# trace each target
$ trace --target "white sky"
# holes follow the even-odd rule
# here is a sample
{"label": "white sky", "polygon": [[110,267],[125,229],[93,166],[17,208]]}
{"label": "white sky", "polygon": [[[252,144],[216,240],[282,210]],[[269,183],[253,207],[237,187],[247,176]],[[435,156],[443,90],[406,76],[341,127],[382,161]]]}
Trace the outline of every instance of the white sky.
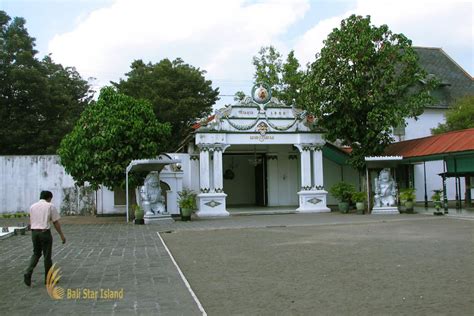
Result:
{"label": "white sky", "polygon": [[[136,0],[64,0],[0,0],[0,9],[4,10],[11,16],[25,17],[30,35],[36,38],[40,56],[51,52],[54,60],[68,66],[75,66],[84,78],[95,77],[94,87],[98,88],[124,76],[133,60],[138,59],[155,63],[164,58],[174,59],[180,57],[187,63],[207,71],[206,78],[212,79],[214,87],[219,87],[222,95],[231,95],[241,89],[248,94],[252,83],[254,70],[251,61],[261,46],[274,45],[284,55],[293,48],[302,65],[313,61],[315,53],[322,47],[322,42],[333,28],[338,26],[340,21],[353,13],[371,16],[374,25],[387,24],[392,31],[405,34],[417,46],[441,47],[472,76],[474,70],[473,29],[474,7],[472,1],[444,1],[402,0],[392,1],[360,0],[356,1],[264,0],[251,1],[237,0],[178,0],[168,1]],[[231,102],[232,98],[223,96],[217,105]]]}

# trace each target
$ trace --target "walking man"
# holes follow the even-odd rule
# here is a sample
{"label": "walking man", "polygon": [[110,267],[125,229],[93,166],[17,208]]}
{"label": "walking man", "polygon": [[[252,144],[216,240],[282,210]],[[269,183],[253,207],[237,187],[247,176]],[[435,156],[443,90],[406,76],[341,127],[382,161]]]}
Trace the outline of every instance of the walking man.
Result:
{"label": "walking man", "polygon": [[33,254],[30,260],[30,263],[24,275],[24,282],[27,286],[31,286],[31,279],[33,271],[37,264],[42,254],[44,255],[45,278],[45,283],[46,281],[47,274],[52,264],[52,244],[53,240],[50,229],[50,222],[52,222],[56,230],[59,234],[64,245],[66,241],[59,222],[60,217],[57,210],[51,202],[53,196],[50,191],[41,191],[40,196],[40,200],[32,205],[30,208],[30,222],[32,234]]}

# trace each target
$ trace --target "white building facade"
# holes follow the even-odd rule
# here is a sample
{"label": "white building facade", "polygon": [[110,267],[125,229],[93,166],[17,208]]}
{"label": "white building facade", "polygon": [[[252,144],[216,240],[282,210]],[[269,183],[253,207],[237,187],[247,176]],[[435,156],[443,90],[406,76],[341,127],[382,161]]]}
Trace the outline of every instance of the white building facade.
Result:
{"label": "white building facade", "polygon": [[327,192],[324,186],[323,148],[325,144],[323,136],[317,129],[312,119],[306,112],[284,104],[272,97],[269,88],[264,85],[256,85],[252,91],[252,96],[246,98],[238,104],[221,109],[209,120],[203,120],[196,130],[194,145],[190,146],[190,170],[199,170],[198,205],[198,216],[228,216],[227,204],[247,206],[287,206],[296,205],[296,212],[329,212],[327,205]]}

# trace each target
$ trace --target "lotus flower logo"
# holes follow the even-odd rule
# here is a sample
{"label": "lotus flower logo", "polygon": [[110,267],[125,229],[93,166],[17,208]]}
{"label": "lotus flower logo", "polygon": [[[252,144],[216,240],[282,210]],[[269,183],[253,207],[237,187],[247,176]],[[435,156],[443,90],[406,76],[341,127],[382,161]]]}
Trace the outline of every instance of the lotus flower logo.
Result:
{"label": "lotus flower logo", "polygon": [[48,293],[51,298],[56,300],[60,300],[64,298],[64,290],[62,287],[56,286],[57,283],[61,277],[60,270],[60,268],[57,268],[54,263],[53,265],[49,270],[47,275],[46,284],[46,288]]}

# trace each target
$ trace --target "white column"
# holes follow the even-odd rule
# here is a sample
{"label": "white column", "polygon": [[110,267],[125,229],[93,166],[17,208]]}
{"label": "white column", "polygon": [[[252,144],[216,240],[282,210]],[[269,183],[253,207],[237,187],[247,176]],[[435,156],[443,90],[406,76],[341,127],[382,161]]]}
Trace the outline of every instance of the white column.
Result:
{"label": "white column", "polygon": [[[229,216],[229,213],[226,209],[226,195],[223,191],[223,172],[222,155],[224,151],[228,146],[228,145],[218,143],[214,144],[202,144],[200,147],[201,151],[200,156],[200,160],[201,180],[200,184],[201,188],[201,192],[198,196],[198,209],[197,216],[202,217]],[[211,150],[213,153],[212,173],[213,177],[213,188],[211,191],[210,182],[210,154]]]}
{"label": "white column", "polygon": [[317,190],[323,190],[324,185],[323,168],[323,159],[322,150],[321,146],[316,146],[312,148],[313,162],[312,170],[313,174],[314,184],[314,188]]}
{"label": "white column", "polygon": [[301,190],[310,190],[311,188],[311,164],[310,147],[307,145],[302,145],[304,144],[296,146],[298,147],[300,151],[301,161]]}
{"label": "white column", "polygon": [[[298,192],[299,200],[299,207],[296,211],[303,212],[330,212],[330,210],[326,204],[326,199],[327,193],[322,186],[323,185],[322,152],[318,145],[318,150],[316,150],[316,145],[312,144],[297,144],[296,147],[301,151],[301,178],[302,186],[301,191]],[[314,184],[312,184],[312,177],[314,180]],[[314,163],[310,163],[312,159]]]}
{"label": "white column", "polygon": [[221,146],[217,145],[214,148],[213,157],[214,161],[213,162],[214,170],[213,174],[214,180],[214,191],[217,193],[222,193],[223,191],[223,175],[222,156],[222,152],[223,148]]}
{"label": "white column", "polygon": [[201,193],[208,193],[210,189],[210,185],[209,160],[209,149],[208,145],[204,144],[199,146],[200,150],[200,157],[199,161],[200,165],[200,189]]}

